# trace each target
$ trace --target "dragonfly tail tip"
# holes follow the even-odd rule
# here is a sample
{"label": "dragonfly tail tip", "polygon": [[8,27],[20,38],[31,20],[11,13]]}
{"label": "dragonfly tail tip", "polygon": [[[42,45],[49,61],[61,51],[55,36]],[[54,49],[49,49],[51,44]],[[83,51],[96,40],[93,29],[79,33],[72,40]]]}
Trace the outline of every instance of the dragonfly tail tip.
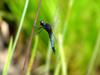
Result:
{"label": "dragonfly tail tip", "polygon": [[52,47],[53,52],[55,53],[55,49],[56,48]]}

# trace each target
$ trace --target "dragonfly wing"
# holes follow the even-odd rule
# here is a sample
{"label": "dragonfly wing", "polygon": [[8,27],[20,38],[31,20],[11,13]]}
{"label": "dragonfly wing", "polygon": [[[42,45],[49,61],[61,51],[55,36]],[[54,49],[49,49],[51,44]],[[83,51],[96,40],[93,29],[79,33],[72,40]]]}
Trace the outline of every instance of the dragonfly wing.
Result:
{"label": "dragonfly wing", "polygon": [[58,43],[57,40],[57,38],[55,36],[55,29],[54,28],[56,27],[52,26],[51,25],[52,30],[52,34],[54,38],[54,42]]}

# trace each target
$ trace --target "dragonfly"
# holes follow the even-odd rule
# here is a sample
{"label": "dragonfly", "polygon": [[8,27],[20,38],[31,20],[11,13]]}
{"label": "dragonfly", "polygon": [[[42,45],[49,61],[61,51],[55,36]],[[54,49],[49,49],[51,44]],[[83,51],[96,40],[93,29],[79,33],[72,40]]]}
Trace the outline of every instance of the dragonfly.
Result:
{"label": "dragonfly", "polygon": [[[39,27],[37,26],[33,26],[37,29],[38,27],[39,32],[35,32],[35,34],[39,33],[44,29],[48,34],[50,41],[51,47],[54,53],[55,53],[56,50],[54,46],[54,37],[52,29],[53,28],[49,25],[51,24],[45,23],[42,19],[40,22],[40,26]],[[27,57],[29,53],[28,51],[26,54],[26,57],[25,61],[24,66],[22,70],[25,68],[25,64],[28,63],[26,61],[28,61],[28,57]]]}
{"label": "dragonfly", "polygon": [[43,28],[46,32],[47,32],[50,40],[51,47],[54,53],[55,53],[54,40],[54,38],[52,28],[50,24],[46,23],[42,20],[40,22],[40,29],[39,27],[40,31],[38,32],[41,32]]}

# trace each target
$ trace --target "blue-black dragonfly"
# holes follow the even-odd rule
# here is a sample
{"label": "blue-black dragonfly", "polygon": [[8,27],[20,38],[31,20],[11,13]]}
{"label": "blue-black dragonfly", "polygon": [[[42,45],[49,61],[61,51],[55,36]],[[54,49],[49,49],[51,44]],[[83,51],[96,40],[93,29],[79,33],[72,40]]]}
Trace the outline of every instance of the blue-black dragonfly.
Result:
{"label": "blue-black dragonfly", "polygon": [[41,25],[40,29],[42,29],[42,28],[47,31],[47,32],[49,36],[51,47],[54,53],[55,53],[54,40],[53,32],[51,27],[50,24],[46,23],[42,20],[40,22],[40,27]]}

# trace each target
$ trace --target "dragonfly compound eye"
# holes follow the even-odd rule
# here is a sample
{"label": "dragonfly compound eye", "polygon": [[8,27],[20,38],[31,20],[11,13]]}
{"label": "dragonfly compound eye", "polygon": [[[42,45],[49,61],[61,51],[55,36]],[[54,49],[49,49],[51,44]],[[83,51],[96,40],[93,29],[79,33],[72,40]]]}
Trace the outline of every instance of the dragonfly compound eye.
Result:
{"label": "dragonfly compound eye", "polygon": [[44,25],[44,21],[42,19],[40,22],[41,25]]}

